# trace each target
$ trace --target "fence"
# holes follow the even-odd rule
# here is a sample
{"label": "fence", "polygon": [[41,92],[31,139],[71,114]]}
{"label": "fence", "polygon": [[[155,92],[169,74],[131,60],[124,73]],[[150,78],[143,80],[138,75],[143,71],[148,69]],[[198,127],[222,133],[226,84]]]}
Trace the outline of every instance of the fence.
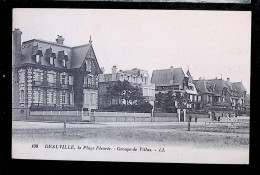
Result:
{"label": "fence", "polygon": [[[93,122],[178,122],[179,120],[177,113],[154,113],[153,118],[151,114],[152,113],[138,113],[116,112],[91,112],[89,113],[85,111],[87,113],[84,115],[90,115],[90,121]],[[30,111],[27,120],[46,121],[62,121],[66,119],[68,121],[82,121],[82,111]],[[192,119],[190,120],[193,122],[198,121],[196,122],[208,121],[209,119],[209,115],[201,114],[191,114]]]}
{"label": "fence", "polygon": [[223,132],[234,132],[245,133],[249,133],[249,125],[250,127],[249,117],[222,117],[222,120],[218,121],[211,121],[205,122],[205,129],[206,131]]}

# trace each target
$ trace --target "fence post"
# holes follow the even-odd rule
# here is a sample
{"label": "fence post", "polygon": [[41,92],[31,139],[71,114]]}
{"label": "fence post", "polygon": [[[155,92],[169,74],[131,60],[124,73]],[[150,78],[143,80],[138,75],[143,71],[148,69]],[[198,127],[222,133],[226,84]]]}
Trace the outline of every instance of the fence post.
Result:
{"label": "fence post", "polygon": [[41,112],[43,113],[44,116],[44,112],[46,111]]}
{"label": "fence post", "polygon": [[117,123],[117,118],[118,114],[117,116],[117,110],[116,113],[116,121]]}
{"label": "fence post", "polygon": [[64,124],[63,135],[66,135],[66,119],[64,119]]}
{"label": "fence post", "polygon": [[190,131],[190,118],[188,121],[188,131]]}

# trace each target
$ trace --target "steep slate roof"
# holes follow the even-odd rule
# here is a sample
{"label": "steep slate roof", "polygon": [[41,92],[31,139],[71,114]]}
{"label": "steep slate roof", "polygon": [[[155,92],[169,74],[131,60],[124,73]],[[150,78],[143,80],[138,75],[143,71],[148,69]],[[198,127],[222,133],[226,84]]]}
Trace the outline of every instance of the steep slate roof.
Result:
{"label": "steep slate roof", "polygon": [[[182,68],[173,68],[172,70],[170,69],[154,70],[152,74],[151,82],[155,84],[157,86],[162,86],[177,85],[181,85],[185,76],[184,72],[183,72]],[[173,80],[173,82],[171,85],[171,80]]]}
{"label": "steep slate roof", "polygon": [[228,92],[228,93],[232,94],[232,92],[234,92],[234,96],[238,96],[242,97],[243,92],[246,91],[246,90],[241,82],[238,82],[234,83],[220,79],[211,79],[207,80],[193,80],[194,83],[198,91],[198,92],[203,93],[210,93],[208,86],[209,88],[209,84],[213,89],[212,93],[216,94],[217,95],[222,95],[223,88],[226,88]]}
{"label": "steep slate roof", "polygon": [[236,91],[237,90],[240,97],[242,97],[243,93],[247,91],[246,90],[243,84],[241,83],[243,82],[236,82],[232,84],[236,87]]}
{"label": "steep slate roof", "polygon": [[71,62],[71,68],[79,68],[83,63],[89,50],[90,46],[90,44],[88,44],[84,45],[75,47],[72,48],[72,54],[73,58]]}
{"label": "steep slate roof", "polygon": [[205,80],[193,80],[193,82],[196,88],[199,93],[209,93],[206,87],[206,83]]}

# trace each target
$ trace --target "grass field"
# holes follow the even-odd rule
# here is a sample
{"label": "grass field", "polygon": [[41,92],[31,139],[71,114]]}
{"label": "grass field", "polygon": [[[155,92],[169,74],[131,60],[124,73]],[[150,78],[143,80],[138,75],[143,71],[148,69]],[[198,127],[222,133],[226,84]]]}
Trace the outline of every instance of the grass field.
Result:
{"label": "grass field", "polygon": [[187,122],[179,123],[170,122],[152,123],[79,123],[71,123],[66,125],[66,135],[63,135],[63,123],[26,122],[17,122],[13,122],[13,141],[23,141],[21,142],[32,141],[43,142],[47,140],[56,140],[66,142],[77,141],[96,144],[138,144],[168,146],[183,146],[183,145],[196,147],[213,148],[235,148],[248,149],[249,145],[249,128],[244,128],[245,132],[231,132],[213,131],[205,130],[204,123],[191,123],[191,130],[187,131]]}

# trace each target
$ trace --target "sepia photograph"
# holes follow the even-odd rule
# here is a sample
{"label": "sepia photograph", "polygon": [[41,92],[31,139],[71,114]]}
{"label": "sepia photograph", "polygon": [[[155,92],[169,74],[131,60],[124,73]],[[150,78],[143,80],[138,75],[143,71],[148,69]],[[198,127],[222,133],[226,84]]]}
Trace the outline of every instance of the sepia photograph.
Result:
{"label": "sepia photograph", "polygon": [[92,161],[141,162],[227,164],[249,164],[250,110],[250,71],[251,49],[251,11],[171,10],[95,9],[25,8],[14,8],[12,14],[12,155],[13,159]]}

